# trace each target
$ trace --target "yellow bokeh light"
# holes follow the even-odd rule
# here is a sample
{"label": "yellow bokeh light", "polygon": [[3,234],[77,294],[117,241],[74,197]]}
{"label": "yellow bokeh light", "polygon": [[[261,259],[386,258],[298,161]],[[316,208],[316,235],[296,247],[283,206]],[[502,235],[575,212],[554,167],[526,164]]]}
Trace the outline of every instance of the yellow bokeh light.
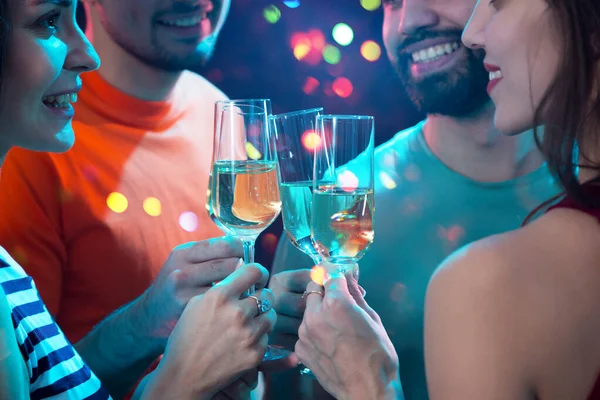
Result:
{"label": "yellow bokeh light", "polygon": [[304,147],[305,148],[310,151],[314,151],[316,150],[321,146],[322,142],[321,138],[315,131],[311,130],[307,130],[302,136],[301,140]]}
{"label": "yellow bokeh light", "polygon": [[316,265],[311,269],[310,276],[312,281],[322,286],[324,283],[325,276],[326,272],[325,268],[322,267],[318,265]]}
{"label": "yellow bokeh light", "polygon": [[143,204],[143,208],[146,213],[151,216],[155,217],[160,216],[162,209],[161,203],[158,199],[153,197],[149,197],[144,200]]}
{"label": "yellow bokeh light", "polygon": [[117,213],[121,213],[125,211],[128,207],[128,201],[126,197],[122,194],[117,192],[113,192],[108,195],[107,200],[107,205],[113,212]]}
{"label": "yellow bokeh light", "polygon": [[380,57],[382,52],[380,45],[374,41],[370,40],[366,40],[361,46],[360,52],[363,57],[367,60],[371,62],[377,61]]}
{"label": "yellow bokeh light", "polygon": [[261,158],[263,156],[262,155],[258,149],[249,142],[246,142],[246,146],[245,144],[247,154],[249,158],[253,160],[257,160]]}
{"label": "yellow bokeh light", "polygon": [[368,11],[374,11],[378,9],[381,5],[381,0],[360,0],[360,3],[363,8]]}
{"label": "yellow bokeh light", "polygon": [[297,60],[301,60],[307,56],[311,49],[311,46],[307,44],[303,43],[300,43],[295,46],[293,50],[294,56]]}
{"label": "yellow bokeh light", "polygon": [[381,171],[379,175],[382,185],[386,188],[391,190],[397,187],[397,185],[393,178],[386,172],[385,171]]}

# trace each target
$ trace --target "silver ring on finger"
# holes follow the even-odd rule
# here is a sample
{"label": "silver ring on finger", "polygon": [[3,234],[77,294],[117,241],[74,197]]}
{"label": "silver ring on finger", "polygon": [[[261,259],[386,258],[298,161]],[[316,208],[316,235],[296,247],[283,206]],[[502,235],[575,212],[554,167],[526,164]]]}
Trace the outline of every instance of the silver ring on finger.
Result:
{"label": "silver ring on finger", "polygon": [[250,295],[249,298],[253,298],[256,301],[258,314],[255,316],[258,316],[267,312],[271,310],[272,306],[269,300],[265,299],[260,299],[256,296]]}

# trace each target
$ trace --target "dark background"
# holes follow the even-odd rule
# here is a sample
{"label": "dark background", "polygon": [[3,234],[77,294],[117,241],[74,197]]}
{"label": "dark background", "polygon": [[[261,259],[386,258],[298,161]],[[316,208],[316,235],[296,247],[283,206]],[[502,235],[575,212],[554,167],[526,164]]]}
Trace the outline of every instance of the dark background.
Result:
{"label": "dark background", "polygon": [[[388,140],[397,132],[418,122],[421,118],[405,95],[401,84],[387,58],[381,36],[383,13],[381,5],[373,11],[366,10],[360,2],[379,4],[378,0],[232,0],[231,11],[219,37],[213,57],[208,64],[197,71],[206,77],[233,99],[240,98],[271,98],[274,113],[323,106],[326,113],[374,115],[376,125],[376,145]],[[277,242],[283,230],[279,218],[256,242],[256,260],[266,267],[270,267]],[[337,23],[345,23],[353,29],[354,40],[347,46],[338,45],[332,36],[332,30]],[[367,61],[361,54],[361,45],[368,40],[376,41],[383,51],[378,61]],[[327,63],[322,55],[323,44],[336,46],[341,54],[340,62],[334,65]],[[302,43],[310,48],[309,54],[299,60],[294,55],[292,40],[293,35],[300,39],[293,44]],[[346,97],[348,86],[332,84],[336,78],[346,78],[352,83],[352,93]]]}

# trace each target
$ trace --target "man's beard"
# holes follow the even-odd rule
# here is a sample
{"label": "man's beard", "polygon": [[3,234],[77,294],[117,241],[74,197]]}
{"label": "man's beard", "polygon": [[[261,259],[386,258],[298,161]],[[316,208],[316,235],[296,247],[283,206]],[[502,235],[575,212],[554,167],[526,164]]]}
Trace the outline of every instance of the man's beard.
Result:
{"label": "man's beard", "polygon": [[410,70],[412,59],[405,55],[399,56],[396,67],[398,73],[408,95],[420,112],[427,114],[439,114],[454,117],[460,117],[472,114],[490,101],[487,91],[487,84],[489,80],[489,74],[483,66],[484,52],[479,50],[473,50],[462,47],[458,51],[464,51],[467,57],[455,54],[454,56],[462,57],[453,68],[422,78],[415,79]]}
{"label": "man's beard", "polygon": [[[105,19],[101,21],[102,25],[114,42],[126,52],[150,67],[168,72],[180,72],[186,70],[196,70],[206,65],[212,56],[221,26],[227,14],[228,10],[220,10],[225,4],[221,1],[214,0],[215,8],[209,15],[213,29],[212,33],[201,40],[193,51],[183,56],[175,55],[159,44],[156,30],[152,29],[149,48],[145,49],[137,45],[125,35],[120,34],[119,30],[114,27],[109,20]],[[190,6],[176,2],[181,12],[191,12]]]}
{"label": "man's beard", "polygon": [[110,24],[106,24],[105,28],[114,41],[126,52],[136,58],[143,63],[153,68],[169,72],[180,72],[186,70],[196,70],[205,65],[211,57],[214,50],[214,46],[216,41],[216,34],[214,33],[203,39],[193,52],[184,57],[176,56],[161,47],[153,35],[151,45],[152,51],[143,51],[134,44],[117,34],[115,30],[111,30]]}

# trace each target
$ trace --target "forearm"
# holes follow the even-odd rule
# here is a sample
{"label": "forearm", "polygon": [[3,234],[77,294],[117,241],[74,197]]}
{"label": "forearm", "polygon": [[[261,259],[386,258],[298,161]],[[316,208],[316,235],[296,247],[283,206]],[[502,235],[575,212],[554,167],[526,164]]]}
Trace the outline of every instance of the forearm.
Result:
{"label": "forearm", "polygon": [[380,385],[382,386],[374,387],[370,388],[363,391],[358,390],[350,393],[347,400],[361,400],[366,398],[376,400],[404,400],[404,396],[400,379],[391,382],[386,386]]}
{"label": "forearm", "polygon": [[177,374],[162,365],[151,373],[146,376],[139,384],[132,398],[134,400],[162,400],[166,399],[189,400],[208,400],[212,398],[213,394],[207,392],[193,393],[190,392],[190,385],[180,383],[177,378]]}
{"label": "forearm", "polygon": [[121,398],[129,392],[151,364],[164,350],[166,339],[154,337],[150,323],[151,319],[147,316],[143,304],[144,298],[143,296],[116,311],[100,323],[85,337],[74,345],[81,356],[115,398]]}

